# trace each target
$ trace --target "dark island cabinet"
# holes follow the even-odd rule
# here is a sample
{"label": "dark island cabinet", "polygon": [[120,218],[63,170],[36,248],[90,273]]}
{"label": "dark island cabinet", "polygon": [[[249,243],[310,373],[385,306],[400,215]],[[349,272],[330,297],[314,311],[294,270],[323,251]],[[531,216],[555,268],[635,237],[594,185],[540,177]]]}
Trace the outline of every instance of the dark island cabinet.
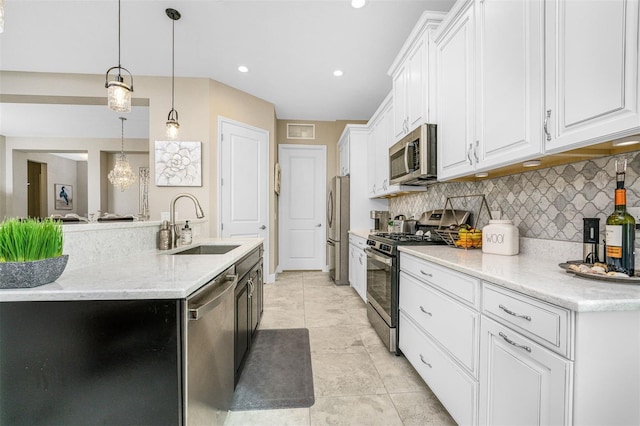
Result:
{"label": "dark island cabinet", "polygon": [[248,353],[250,349],[253,335],[257,329],[262,316],[264,303],[263,280],[262,246],[237,263],[237,270],[239,277],[239,281],[235,291],[236,299],[235,352],[235,382],[238,382],[243,367]]}
{"label": "dark island cabinet", "polygon": [[183,328],[181,313],[183,300],[165,300],[6,302],[0,303],[0,425],[178,425],[183,423],[181,349]]}

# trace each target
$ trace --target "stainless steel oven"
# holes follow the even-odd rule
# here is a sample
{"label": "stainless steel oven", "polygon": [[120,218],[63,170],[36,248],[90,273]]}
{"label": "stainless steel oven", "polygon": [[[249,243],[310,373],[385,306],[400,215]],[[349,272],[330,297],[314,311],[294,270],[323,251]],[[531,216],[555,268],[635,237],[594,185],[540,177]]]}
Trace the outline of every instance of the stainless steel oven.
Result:
{"label": "stainless steel oven", "polygon": [[391,307],[397,306],[397,300],[393,300],[397,295],[397,289],[393,289],[393,285],[397,285],[397,280],[395,276],[395,257],[375,250],[370,248],[366,248],[367,262],[367,315],[370,322],[387,347],[392,351],[396,351],[397,344],[396,340],[397,311]]}

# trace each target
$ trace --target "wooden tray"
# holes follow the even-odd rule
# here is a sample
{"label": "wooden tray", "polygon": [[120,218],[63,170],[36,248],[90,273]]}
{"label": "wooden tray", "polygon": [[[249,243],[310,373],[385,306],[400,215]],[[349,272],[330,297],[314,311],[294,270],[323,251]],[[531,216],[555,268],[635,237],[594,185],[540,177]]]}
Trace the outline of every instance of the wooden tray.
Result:
{"label": "wooden tray", "polygon": [[593,264],[591,264],[573,261],[570,261],[565,263],[560,263],[558,266],[565,270],[567,273],[571,273],[579,277],[601,281],[610,282],[629,284],[640,284],[640,276],[637,271],[633,277],[624,277],[601,275],[597,274],[585,273],[569,269],[569,265],[574,264],[582,264],[590,266]]}

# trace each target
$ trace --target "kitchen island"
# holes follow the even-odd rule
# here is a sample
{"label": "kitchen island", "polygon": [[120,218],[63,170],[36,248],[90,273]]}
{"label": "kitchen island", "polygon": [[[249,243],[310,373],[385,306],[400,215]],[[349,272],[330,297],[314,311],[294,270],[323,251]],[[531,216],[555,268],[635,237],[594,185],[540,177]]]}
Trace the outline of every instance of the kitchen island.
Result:
{"label": "kitchen island", "polygon": [[640,306],[640,285],[615,283],[577,277],[564,271],[557,265],[565,261],[542,251],[525,252],[515,256],[484,255],[481,250],[466,250],[440,246],[400,247],[400,348],[459,424],[640,424]]}
{"label": "kitchen island", "polygon": [[[188,319],[188,298],[221,274],[225,276],[243,259],[260,260],[262,239],[203,239],[192,245],[233,245],[238,247],[221,255],[171,255],[192,246],[183,246],[165,253],[154,250],[66,271],[56,282],[31,289],[0,289],[0,424],[171,424],[186,424],[189,417],[187,399],[189,381],[188,360],[193,364],[199,361],[190,357],[205,349],[203,344],[195,352],[189,339],[190,332],[199,330],[210,335],[212,343],[222,333],[230,346],[223,361],[233,390],[233,339],[234,327],[233,290],[228,300],[231,306],[221,333]],[[220,359],[206,361],[217,368]]]}

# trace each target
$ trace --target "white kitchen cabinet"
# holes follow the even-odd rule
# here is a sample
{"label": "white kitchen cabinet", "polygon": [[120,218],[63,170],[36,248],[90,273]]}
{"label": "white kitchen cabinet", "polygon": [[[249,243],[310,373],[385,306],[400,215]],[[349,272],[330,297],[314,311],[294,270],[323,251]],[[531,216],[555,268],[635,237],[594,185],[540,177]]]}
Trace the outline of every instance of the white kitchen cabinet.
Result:
{"label": "white kitchen cabinet", "polygon": [[364,251],[366,247],[366,239],[350,233],[349,240],[349,247],[350,253],[349,262],[349,279],[351,287],[353,287],[366,304],[366,275],[367,271],[366,260],[366,255]]}
{"label": "white kitchen cabinet", "polygon": [[544,10],[542,1],[522,0],[485,0],[476,2],[476,68],[477,76],[476,133],[472,157],[475,163],[476,171],[485,170],[540,156],[544,151],[542,117],[544,101]]}
{"label": "white kitchen cabinet", "polygon": [[552,153],[613,139],[640,132],[639,84],[640,78],[638,34],[640,17],[637,1],[621,0],[589,1],[569,1],[549,0],[545,2],[546,16],[546,102],[545,111],[548,116],[546,122],[546,151]]}
{"label": "white kitchen cabinet", "polygon": [[393,87],[393,141],[397,140],[420,125],[426,122],[428,113],[428,106],[429,68],[428,64],[429,52],[429,45],[428,41],[429,33],[437,27],[446,14],[437,12],[430,12],[426,11],[422,15],[387,73],[392,77]]}
{"label": "white kitchen cabinet", "polygon": [[370,198],[368,192],[370,165],[368,161],[369,152],[371,148],[369,144],[369,126],[358,124],[347,124],[339,140],[340,161],[349,161],[339,168],[349,176],[350,188],[349,212],[350,216],[349,229],[358,230],[367,230],[371,228],[370,210],[388,210],[388,201]]}
{"label": "white kitchen cabinet", "polygon": [[350,133],[344,133],[338,143],[339,159],[339,171],[338,175],[343,176],[348,176],[350,173]]}
{"label": "white kitchen cabinet", "polygon": [[442,24],[435,37],[437,76],[436,108],[438,131],[438,180],[471,174],[475,168],[472,152],[475,142],[475,111],[474,107],[475,85],[474,53],[475,43],[475,8],[472,0],[457,2],[447,18]]}
{"label": "white kitchen cabinet", "polygon": [[436,36],[437,73],[438,175],[440,181],[502,166],[541,155],[544,150],[542,139],[542,115],[544,87],[544,74],[542,65],[544,49],[544,10],[540,1],[520,0],[506,1],[498,0],[460,1]]}
{"label": "white kitchen cabinet", "polygon": [[571,425],[571,391],[573,363],[557,355],[510,329],[483,316],[481,324],[482,338],[480,377],[480,424],[492,425],[496,424],[505,425],[527,424],[552,425]]}

